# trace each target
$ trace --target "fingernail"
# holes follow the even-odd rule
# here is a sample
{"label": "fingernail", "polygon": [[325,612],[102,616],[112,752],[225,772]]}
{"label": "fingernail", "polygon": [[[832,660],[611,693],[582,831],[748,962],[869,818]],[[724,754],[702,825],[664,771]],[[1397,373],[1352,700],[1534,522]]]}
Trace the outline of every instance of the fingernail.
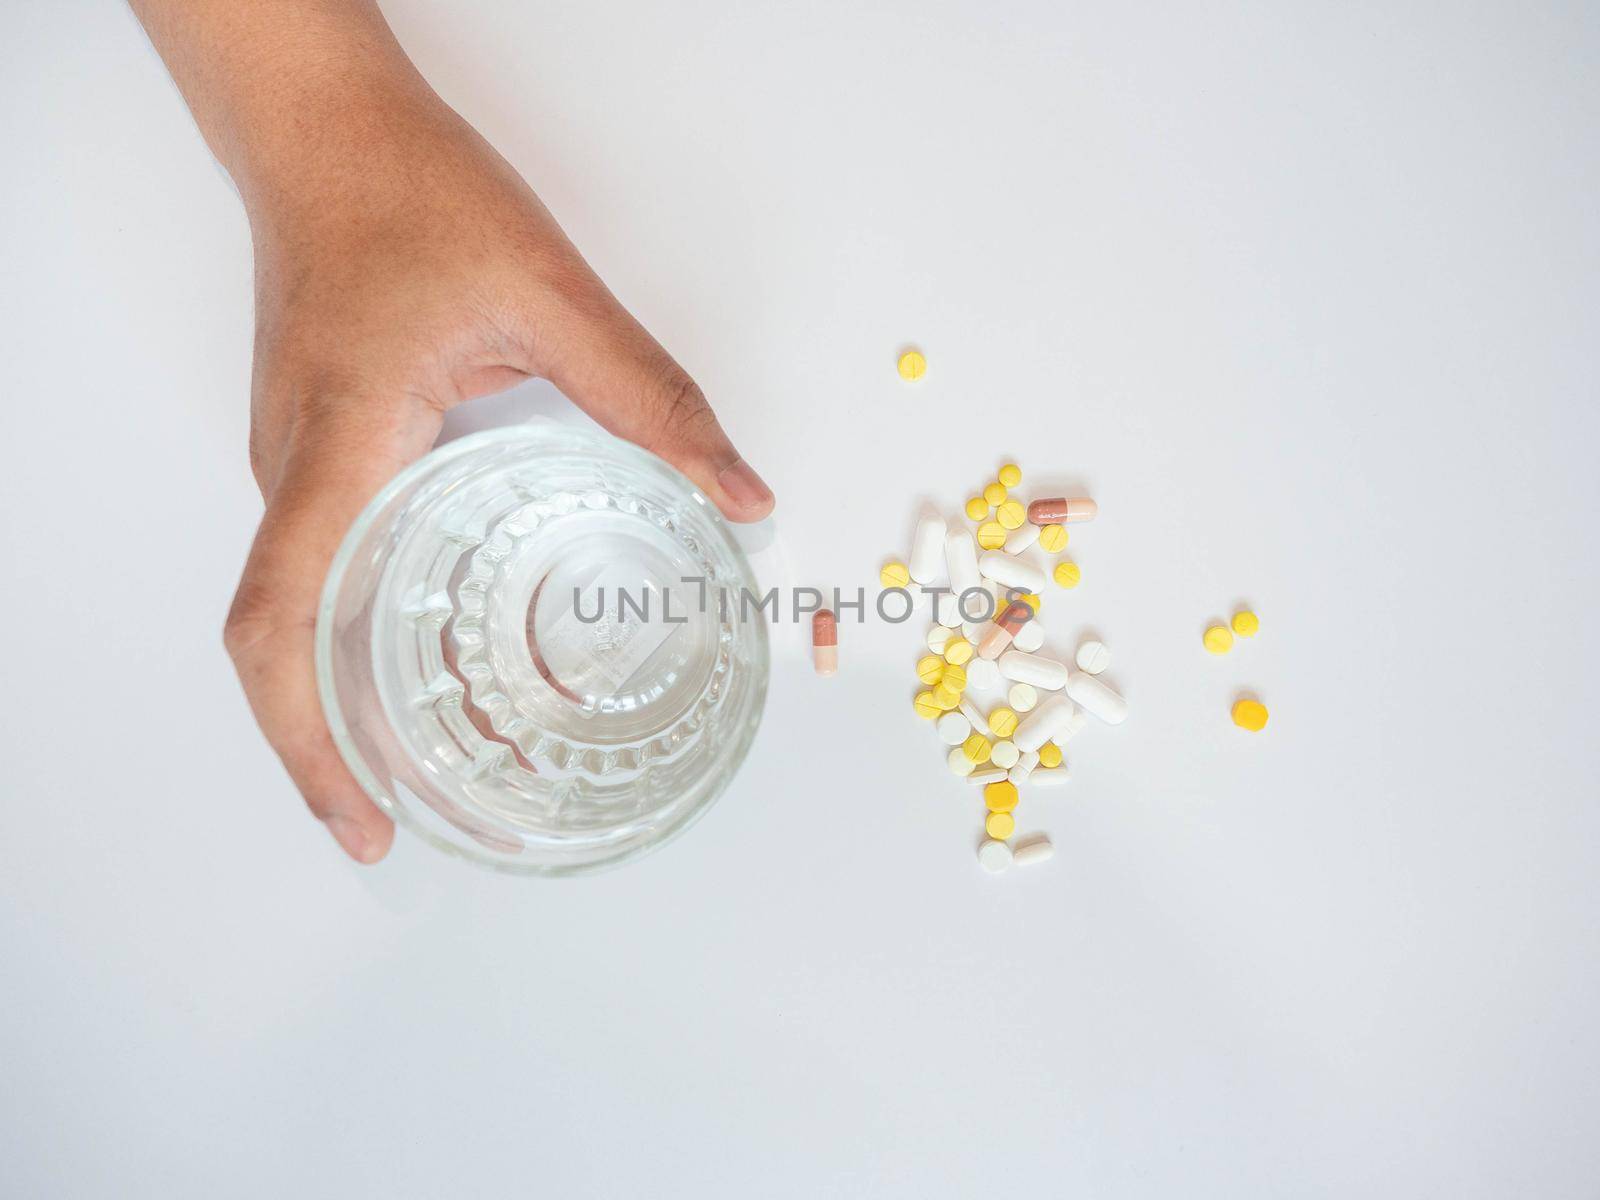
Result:
{"label": "fingernail", "polygon": [[372,840],[363,828],[353,820],[340,816],[329,816],[324,822],[329,831],[348,854],[361,863],[369,863],[375,860],[375,847]]}
{"label": "fingernail", "polygon": [[718,474],[718,483],[735,508],[750,510],[764,507],[771,502],[773,494],[755,471],[741,458]]}

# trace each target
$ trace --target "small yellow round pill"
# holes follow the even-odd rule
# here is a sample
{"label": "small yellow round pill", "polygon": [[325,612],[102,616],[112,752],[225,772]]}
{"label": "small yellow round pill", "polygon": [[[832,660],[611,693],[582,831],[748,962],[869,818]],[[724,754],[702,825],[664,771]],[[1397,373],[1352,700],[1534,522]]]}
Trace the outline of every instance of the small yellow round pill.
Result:
{"label": "small yellow round pill", "polygon": [[915,350],[908,350],[900,355],[897,365],[897,369],[901,378],[908,381],[914,381],[919,379],[924,375],[926,368],[926,361],[923,354]]}
{"label": "small yellow round pill", "polygon": [[1076,562],[1064,561],[1057,564],[1053,572],[1053,579],[1060,586],[1068,589],[1075,588],[1081,581],[1081,570]]}
{"label": "small yellow round pill", "polygon": [[991,812],[985,822],[985,828],[988,836],[1002,842],[1011,837],[1015,830],[1015,819],[1009,812]]}
{"label": "small yellow round pill", "polygon": [[959,705],[961,696],[961,688],[953,686],[947,676],[935,688],[932,694],[934,702],[940,711],[949,711],[954,709]]}
{"label": "small yellow round pill", "polygon": [[986,550],[995,550],[1003,547],[1006,539],[1006,529],[996,521],[988,521],[981,524],[977,532],[977,539],[979,546]]}
{"label": "small yellow round pill", "polygon": [[998,481],[1007,488],[1014,488],[1021,482],[1022,474],[1020,467],[1015,464],[1006,464],[998,471]]}
{"label": "small yellow round pill", "polygon": [[1259,630],[1259,620],[1255,613],[1248,610],[1241,610],[1232,617],[1231,626],[1234,633],[1241,637],[1253,637]]}
{"label": "small yellow round pill", "polygon": [[1039,765],[1048,768],[1055,768],[1060,766],[1063,756],[1060,747],[1053,742],[1047,742],[1038,749],[1039,759]]}
{"label": "small yellow round pill", "polygon": [[948,664],[956,666],[961,666],[971,660],[975,652],[973,644],[964,638],[958,637],[950,640],[946,645],[944,656]]}
{"label": "small yellow round pill", "polygon": [[927,655],[918,660],[916,671],[919,679],[931,687],[940,683],[945,671],[946,663],[941,657],[934,655]]}
{"label": "small yellow round pill", "polygon": [[898,561],[890,561],[883,566],[880,571],[880,582],[883,588],[905,588],[910,582],[910,575],[906,565]]}
{"label": "small yellow round pill", "polygon": [[991,711],[988,717],[988,724],[991,731],[1000,738],[1008,738],[1015,732],[1019,720],[1017,715],[1010,707],[1000,706]]}
{"label": "small yellow round pill", "polygon": [[1026,522],[1026,507],[1018,501],[1008,500],[998,506],[996,517],[999,524],[1008,531],[1018,529]]}
{"label": "small yellow round pill", "polygon": [[973,733],[964,741],[962,748],[964,755],[972,762],[977,765],[981,765],[989,760],[991,752],[991,743],[982,734]]}
{"label": "small yellow round pill", "polygon": [[986,500],[980,496],[971,497],[966,503],[965,512],[969,519],[980,522],[986,519],[990,511],[990,507]]}
{"label": "small yellow round pill", "polygon": [[941,680],[941,686],[946,686],[951,688],[959,694],[967,687],[967,672],[961,664],[947,663],[944,668]]}
{"label": "small yellow round pill", "polygon": [[1059,524],[1052,524],[1041,527],[1038,539],[1038,545],[1047,552],[1056,553],[1064,549],[1069,542],[1069,534],[1065,527]]}
{"label": "small yellow round pill", "polygon": [[997,507],[1006,501],[1007,491],[1004,485],[996,481],[987,485],[983,492],[983,499],[992,507]]}
{"label": "small yellow round pill", "polygon": [[918,716],[928,720],[936,719],[944,711],[936,701],[934,693],[930,691],[925,691],[917,694],[914,700],[915,710]]}
{"label": "small yellow round pill", "polygon": [[1010,813],[1018,806],[1019,794],[1016,785],[1006,780],[1001,780],[985,785],[984,794],[986,806],[991,813]]}
{"label": "small yellow round pill", "polygon": [[1237,726],[1252,732],[1260,732],[1268,722],[1269,714],[1266,706],[1255,700],[1243,699],[1236,702],[1232,708],[1232,719]]}
{"label": "small yellow round pill", "polygon": [[1016,601],[1020,601],[1028,605],[1032,612],[1037,616],[1041,606],[1041,597],[1036,593],[1013,593],[1010,598]]}
{"label": "small yellow round pill", "polygon": [[1234,641],[1233,635],[1227,627],[1220,625],[1214,625],[1206,629],[1203,638],[1203,643],[1206,650],[1215,655],[1221,655],[1227,653],[1232,648]]}

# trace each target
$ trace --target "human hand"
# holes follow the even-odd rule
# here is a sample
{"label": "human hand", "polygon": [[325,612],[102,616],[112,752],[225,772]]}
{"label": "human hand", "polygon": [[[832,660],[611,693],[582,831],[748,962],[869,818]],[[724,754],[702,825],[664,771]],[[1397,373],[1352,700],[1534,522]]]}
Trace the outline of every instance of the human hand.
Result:
{"label": "human hand", "polygon": [[449,407],[531,376],[548,378],[605,428],[658,454],[684,472],[732,521],[760,520],[772,509],[772,493],[733,448],[696,384],[606,290],[526,184],[471,128],[429,94],[340,99],[337,116],[344,132],[320,130],[318,151],[244,189],[255,245],[257,322],[249,457],[267,506],[226,623],[225,642],[256,718],[310,808],[353,859],[373,863],[388,851],[394,828],[347,771],[326,728],[313,675],[315,612],[330,560],[357,513],[398,470],[430,448]]}

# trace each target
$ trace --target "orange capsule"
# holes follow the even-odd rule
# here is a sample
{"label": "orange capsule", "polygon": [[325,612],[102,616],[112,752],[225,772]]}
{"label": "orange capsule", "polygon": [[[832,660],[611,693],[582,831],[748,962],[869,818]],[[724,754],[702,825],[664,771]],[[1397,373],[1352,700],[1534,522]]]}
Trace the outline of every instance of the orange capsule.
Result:
{"label": "orange capsule", "polygon": [[1093,520],[1099,508],[1094,500],[1086,497],[1059,497],[1036,500],[1029,504],[1026,517],[1034,525],[1044,525]]}
{"label": "orange capsule", "polygon": [[814,613],[812,633],[814,665],[817,675],[830,676],[836,674],[838,663],[837,638],[837,621],[835,613],[824,608]]}
{"label": "orange capsule", "polygon": [[996,658],[1009,646],[1016,634],[1033,616],[1032,608],[1023,600],[1012,600],[988,628],[978,643],[978,657],[991,661]]}

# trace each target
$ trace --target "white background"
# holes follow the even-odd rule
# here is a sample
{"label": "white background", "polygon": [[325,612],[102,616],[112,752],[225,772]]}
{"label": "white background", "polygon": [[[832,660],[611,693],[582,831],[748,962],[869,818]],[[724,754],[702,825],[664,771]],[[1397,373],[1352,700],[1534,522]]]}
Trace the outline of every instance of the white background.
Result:
{"label": "white background", "polygon": [[[919,496],[954,506],[1013,456],[1034,479],[1081,481],[1104,514],[1072,538],[1083,587],[1047,595],[1043,616],[1059,649],[1092,628],[1109,643],[1134,716],[1074,741],[1072,787],[1024,796],[1019,823],[1056,839],[1054,862],[996,879],[975,867],[979,807],[910,710],[917,630],[844,627],[840,678],[814,679],[793,630],[779,629],[766,724],[733,789],[685,840],[619,873],[559,884],[490,876],[403,837],[380,869],[356,869],[307,816],[250,719],[220,646],[220,624],[260,506],[245,464],[251,265],[244,217],[133,19],[117,5],[19,0],[0,33],[1,562],[9,633],[0,696],[0,1194],[20,1196],[406,1195],[971,1197],[992,1190],[1068,1196],[1594,1196],[1600,1188],[1600,835],[1596,655],[1600,32],[1590,5],[1177,4],[405,2],[385,6],[423,71],[529,178],[618,294],[701,381],[739,444],[779,493],[777,533],[794,583],[855,588],[904,545]],[[1262,614],[1262,635],[1219,660],[1200,650],[1200,630],[1243,600]],[[1227,706],[1248,687],[1273,708],[1261,737],[1234,730]],[[908,341],[928,352],[926,381],[908,388],[892,367]]]}

